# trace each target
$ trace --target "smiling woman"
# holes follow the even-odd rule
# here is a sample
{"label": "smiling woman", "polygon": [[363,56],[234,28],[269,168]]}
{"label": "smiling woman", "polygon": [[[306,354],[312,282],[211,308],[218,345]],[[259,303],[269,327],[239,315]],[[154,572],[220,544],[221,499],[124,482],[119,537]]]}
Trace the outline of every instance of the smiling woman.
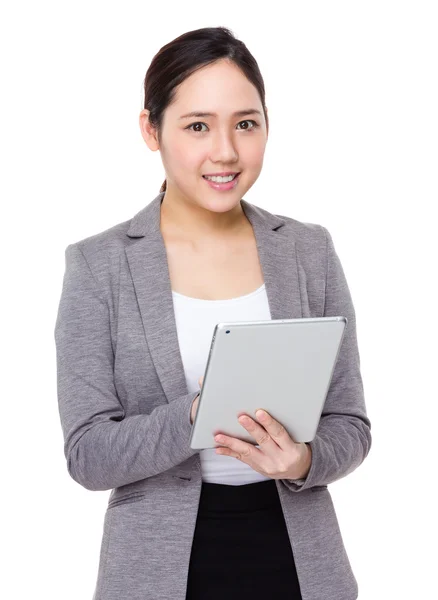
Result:
{"label": "smiling woman", "polygon": [[[152,151],[160,151],[167,178],[159,190],[166,193],[163,209],[166,212],[183,201],[217,213],[223,213],[227,221],[234,217],[241,219],[240,199],[253,185],[261,172],[269,128],[263,80],[257,64],[245,45],[224,28],[209,28],[181,36],[163,48],[154,58],[147,72],[144,83],[144,108],[140,114],[140,125],[143,138]],[[223,180],[228,174],[238,175],[229,181]],[[208,180],[206,176],[217,178]]]}
{"label": "smiling woman", "polygon": [[[151,151],[159,151],[167,177],[158,195],[133,218],[67,247],[64,281],[55,330],[57,350],[58,396],[69,474],[89,490],[112,490],[105,516],[97,582],[93,600],[137,599],[164,600],[218,600],[284,598],[291,600],[356,600],[358,588],[344,545],[328,486],[361,465],[371,446],[370,422],[366,413],[358,353],[354,308],[344,273],[330,234],[325,227],[274,214],[243,199],[261,173],[268,136],[268,121],[263,80],[257,64],[247,47],[223,26],[187,32],[164,46],[154,57],[144,79],[145,101],[139,117],[141,135]],[[198,404],[199,378],[205,372],[213,329],[218,322],[267,320],[345,315],[348,324],[316,436],[308,444],[296,443],[273,417],[252,415],[247,426],[259,442],[259,450],[231,436],[220,437],[221,449],[192,450],[189,441]]]}

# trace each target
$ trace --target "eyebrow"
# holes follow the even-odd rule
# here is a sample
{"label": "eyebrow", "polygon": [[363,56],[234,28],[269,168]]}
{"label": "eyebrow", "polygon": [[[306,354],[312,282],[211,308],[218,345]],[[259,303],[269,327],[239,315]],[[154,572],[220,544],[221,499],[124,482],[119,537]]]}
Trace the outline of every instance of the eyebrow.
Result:
{"label": "eyebrow", "polygon": [[[215,117],[219,116],[215,113],[207,112],[195,111],[188,113],[179,117],[180,120],[183,119],[195,117]],[[250,108],[234,112],[232,116],[238,117],[253,114],[257,114],[261,116],[262,113],[256,109]]]}

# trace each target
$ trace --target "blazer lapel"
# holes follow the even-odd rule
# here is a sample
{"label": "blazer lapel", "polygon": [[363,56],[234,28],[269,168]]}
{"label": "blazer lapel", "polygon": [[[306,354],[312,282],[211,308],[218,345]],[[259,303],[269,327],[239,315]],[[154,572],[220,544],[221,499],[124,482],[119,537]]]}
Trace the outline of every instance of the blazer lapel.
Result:
{"label": "blazer lapel", "polygon": [[[131,238],[137,238],[125,247],[126,254],[137,297],[145,334],[153,362],[168,402],[188,393],[178,340],[166,250],[160,227],[161,202],[166,192],[161,192],[154,200],[133,217],[127,235]],[[241,203],[245,214],[252,225],[255,237],[272,319],[302,318],[303,314],[295,241],[285,226],[285,220],[241,199]]]}

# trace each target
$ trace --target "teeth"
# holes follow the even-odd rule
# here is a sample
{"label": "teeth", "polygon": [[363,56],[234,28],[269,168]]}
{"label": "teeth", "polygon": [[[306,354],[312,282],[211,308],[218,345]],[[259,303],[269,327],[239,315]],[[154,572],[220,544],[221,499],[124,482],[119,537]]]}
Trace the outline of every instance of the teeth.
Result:
{"label": "teeth", "polygon": [[232,175],[224,177],[220,176],[203,176],[207,179],[218,183],[223,183],[228,182],[232,180],[236,177],[237,173],[236,175]]}

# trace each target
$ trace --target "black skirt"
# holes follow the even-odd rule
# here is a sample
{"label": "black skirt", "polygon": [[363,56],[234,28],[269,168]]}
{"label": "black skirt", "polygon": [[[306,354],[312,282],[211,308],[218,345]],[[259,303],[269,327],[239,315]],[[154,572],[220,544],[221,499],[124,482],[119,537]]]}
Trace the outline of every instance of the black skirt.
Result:
{"label": "black skirt", "polygon": [[283,600],[302,600],[293,554],[275,481],[272,479],[255,483],[235,486],[203,482],[190,560],[186,600],[231,600],[279,598]]}

